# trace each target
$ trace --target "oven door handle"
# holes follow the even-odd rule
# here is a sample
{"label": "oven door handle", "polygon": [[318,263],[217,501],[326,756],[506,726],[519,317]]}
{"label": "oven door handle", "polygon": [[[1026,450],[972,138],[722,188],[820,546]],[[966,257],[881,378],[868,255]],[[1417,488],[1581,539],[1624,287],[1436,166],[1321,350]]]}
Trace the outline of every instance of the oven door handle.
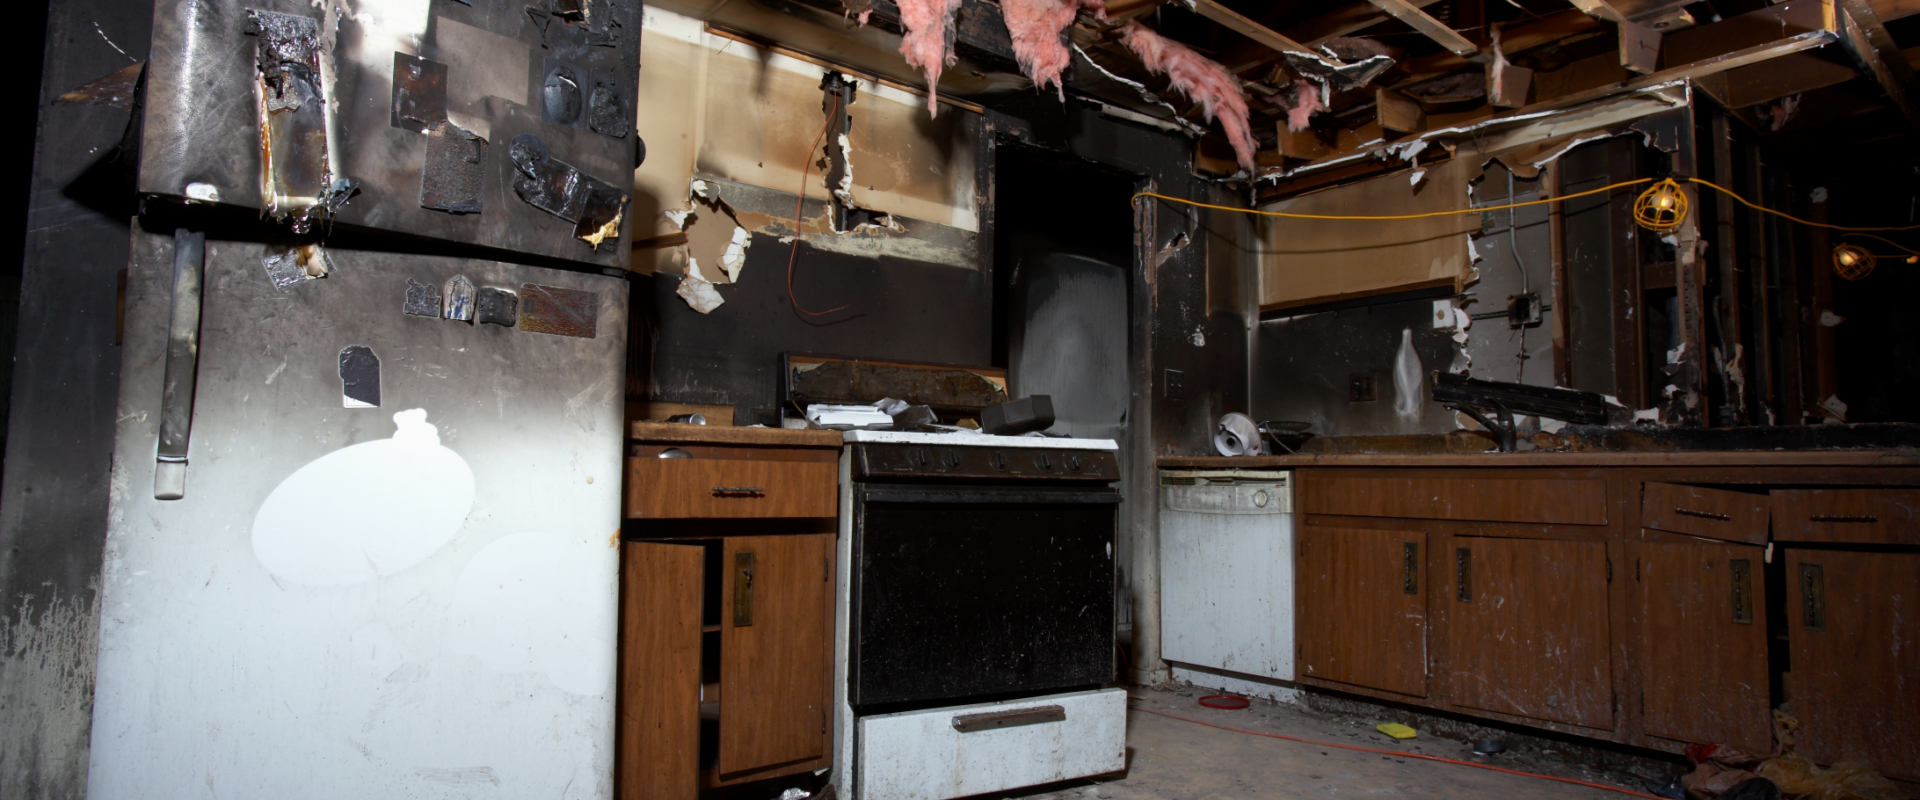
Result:
{"label": "oven door handle", "polygon": [[883,485],[879,486],[869,485],[859,489],[857,496],[862,503],[908,504],[929,503],[1034,504],[1119,504],[1123,498],[1119,492],[1111,488],[1042,489],[1030,487],[1012,487]]}

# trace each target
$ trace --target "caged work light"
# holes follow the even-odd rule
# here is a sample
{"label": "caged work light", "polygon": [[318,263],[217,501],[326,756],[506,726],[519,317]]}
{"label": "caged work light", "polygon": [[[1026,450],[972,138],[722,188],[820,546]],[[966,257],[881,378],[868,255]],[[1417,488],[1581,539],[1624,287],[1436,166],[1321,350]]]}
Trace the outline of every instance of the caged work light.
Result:
{"label": "caged work light", "polygon": [[1840,244],[1833,249],[1833,264],[1836,274],[1849,281],[1857,281],[1870,275],[1876,266],[1877,258],[1873,253],[1853,244]]}
{"label": "caged work light", "polygon": [[1667,178],[1648,188],[1635,201],[1633,211],[1636,223],[1649,230],[1660,233],[1665,233],[1678,228],[1685,219],[1688,212],[1688,201],[1685,193],[1673,179]]}

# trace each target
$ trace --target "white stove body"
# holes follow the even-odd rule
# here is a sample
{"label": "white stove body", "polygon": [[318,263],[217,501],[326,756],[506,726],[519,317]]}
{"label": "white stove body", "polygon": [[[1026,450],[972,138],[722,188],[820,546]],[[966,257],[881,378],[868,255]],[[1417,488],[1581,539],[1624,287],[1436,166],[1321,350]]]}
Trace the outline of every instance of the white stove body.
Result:
{"label": "white stove body", "polygon": [[[836,579],[834,706],[834,783],[838,792],[852,800],[944,800],[1117,772],[1125,768],[1126,690],[1119,688],[1067,692],[1000,702],[966,704],[896,713],[857,716],[848,701],[854,492],[851,448],[843,448],[840,464],[839,533]],[[1118,452],[1114,440],[852,430],[844,434],[846,444],[916,444],[1011,449],[1035,448]],[[1058,720],[986,730],[961,731],[966,718],[997,714],[1018,715],[1051,712]]]}

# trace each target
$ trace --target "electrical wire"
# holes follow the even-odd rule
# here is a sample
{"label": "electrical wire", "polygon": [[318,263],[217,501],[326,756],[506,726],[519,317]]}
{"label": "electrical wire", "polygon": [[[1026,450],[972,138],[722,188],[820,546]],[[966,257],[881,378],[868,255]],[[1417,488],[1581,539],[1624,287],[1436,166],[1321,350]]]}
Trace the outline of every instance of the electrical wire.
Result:
{"label": "electrical wire", "polygon": [[1142,197],[1150,197],[1184,205],[1217,210],[1283,218],[1342,221],[1383,221],[1408,220],[1472,214],[1560,202],[1605,193],[1615,189],[1652,182],[1652,177],[1616,183],[1595,189],[1561,196],[1495,206],[1482,206],[1451,210],[1400,215],[1323,215],[1261,210],[1203,203],[1151,192],[1136,193],[1130,202],[1135,202]]}
{"label": "electrical wire", "polygon": [[1920,230],[1920,225],[1877,227],[1852,227],[1809,221],[1772,209],[1752,203],[1737,193],[1701,178],[1688,178],[1691,182],[1703,185],[1725,194],[1740,203],[1750,208],[1780,217],[1806,226],[1846,232],[1863,232],[1878,231],[1891,232]]}
{"label": "electrical wire", "polygon": [[803,160],[801,184],[796,202],[796,210],[793,229],[793,240],[787,273],[787,286],[790,303],[794,309],[809,316],[821,316],[853,307],[849,304],[819,312],[808,311],[798,303],[793,287],[793,277],[798,248],[802,237],[801,226],[808,172],[815,152],[834,118],[839,114],[841,93],[835,91],[833,105],[815,139],[808,149]]}
{"label": "electrical wire", "polygon": [[1403,758],[1417,759],[1477,768],[1526,777],[1572,784],[1638,797],[1660,800],[1657,796],[1633,790],[1597,783],[1506,768],[1492,765],[1429,755],[1319,741],[1273,733],[1243,729],[1140,707],[1132,706],[1132,710],[1196,724],[1239,733],[1319,746],[1336,748]]}

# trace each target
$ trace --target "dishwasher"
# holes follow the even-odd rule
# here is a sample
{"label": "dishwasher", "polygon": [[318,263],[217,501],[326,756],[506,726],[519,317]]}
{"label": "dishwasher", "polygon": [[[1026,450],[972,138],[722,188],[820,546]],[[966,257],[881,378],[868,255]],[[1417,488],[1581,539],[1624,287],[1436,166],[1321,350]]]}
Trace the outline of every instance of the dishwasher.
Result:
{"label": "dishwasher", "polygon": [[1160,474],[1160,543],[1162,654],[1177,678],[1199,686],[1276,699],[1292,699],[1295,655],[1294,584],[1295,533],[1290,471],[1267,470],[1162,470]]}

